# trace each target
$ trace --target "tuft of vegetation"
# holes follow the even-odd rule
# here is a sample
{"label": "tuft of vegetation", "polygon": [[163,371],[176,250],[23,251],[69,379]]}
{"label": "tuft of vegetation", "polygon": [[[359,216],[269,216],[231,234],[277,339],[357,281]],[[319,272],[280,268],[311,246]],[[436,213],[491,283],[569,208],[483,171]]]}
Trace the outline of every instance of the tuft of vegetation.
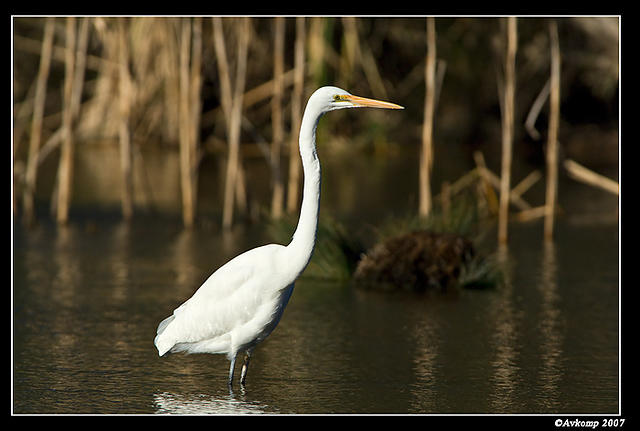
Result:
{"label": "tuft of vegetation", "polygon": [[[364,247],[356,235],[350,235],[346,227],[331,217],[324,215],[319,218],[317,236],[312,259],[303,274],[304,277],[342,281],[349,280],[354,271]],[[274,241],[284,244],[289,244],[297,224],[297,217],[289,215],[276,219],[271,219],[268,225],[268,232]]]}
{"label": "tuft of vegetation", "polygon": [[460,287],[477,289],[494,287],[500,285],[503,281],[503,273],[499,264],[493,254],[485,256],[477,255],[463,264],[457,281]]}
{"label": "tuft of vegetation", "polygon": [[471,241],[459,235],[448,233],[437,233],[432,231],[420,230],[400,235],[379,243],[369,250],[361,259],[354,274],[354,280],[358,286],[369,288],[398,289],[421,292],[433,289],[445,290],[456,285],[463,266],[473,258],[475,251]]}
{"label": "tuft of vegetation", "polygon": [[386,220],[378,227],[374,228],[375,235],[377,242],[414,231],[429,231],[437,233],[451,233],[467,237],[479,237],[481,234],[478,229],[480,220],[479,221],[476,199],[469,193],[461,193],[451,202],[449,210],[443,210],[442,205],[436,205],[433,209],[428,217],[421,217],[417,214],[409,214],[390,217]]}
{"label": "tuft of vegetation", "polygon": [[[486,288],[498,285],[502,278],[500,267],[493,255],[479,251],[484,229],[479,228],[480,223],[476,204],[472,197],[463,193],[453,200],[448,210],[444,211],[438,205],[427,218],[410,215],[391,217],[378,226],[358,231],[350,229],[335,219],[324,214],[320,216],[315,251],[303,277],[342,281],[353,280],[357,287],[386,290],[401,289],[415,291],[461,287],[468,288]],[[271,220],[267,230],[273,240],[286,244],[291,240],[297,221],[296,216],[288,215],[276,220]]]}

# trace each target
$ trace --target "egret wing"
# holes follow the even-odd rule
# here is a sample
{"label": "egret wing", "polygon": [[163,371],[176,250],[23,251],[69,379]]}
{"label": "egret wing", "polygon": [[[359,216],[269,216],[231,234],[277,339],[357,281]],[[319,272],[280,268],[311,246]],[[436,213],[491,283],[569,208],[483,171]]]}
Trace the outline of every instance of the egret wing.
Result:
{"label": "egret wing", "polygon": [[176,309],[173,314],[173,319],[164,324],[166,328],[162,335],[164,341],[172,344],[204,342],[227,336],[232,331],[250,321],[259,311],[261,306],[273,296],[271,286],[276,283],[273,276],[272,256],[281,246],[270,245],[253,249],[236,257],[213,273],[194,294],[191,298]]}

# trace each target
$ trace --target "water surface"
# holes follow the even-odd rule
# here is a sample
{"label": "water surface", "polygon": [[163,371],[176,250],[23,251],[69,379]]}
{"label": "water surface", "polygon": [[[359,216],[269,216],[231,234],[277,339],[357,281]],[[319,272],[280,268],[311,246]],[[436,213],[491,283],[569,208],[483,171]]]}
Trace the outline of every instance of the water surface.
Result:
{"label": "water surface", "polygon": [[540,223],[511,226],[506,283],[500,288],[484,290],[457,290],[442,294],[387,294],[359,290],[347,283],[300,279],[278,328],[254,353],[246,388],[227,389],[228,362],[224,356],[175,354],[160,359],[153,344],[157,324],[190,295],[216,267],[243,250],[267,241],[259,227],[237,228],[225,237],[214,229],[184,230],[174,221],[140,217],[130,225],[114,220],[76,220],[64,229],[44,221],[31,231],[14,224],[13,277],[13,412],[17,414],[43,413],[84,414],[220,414],[521,413],[614,414],[619,412],[619,331],[618,228],[616,223],[576,223],[560,220],[553,245],[543,245]]}

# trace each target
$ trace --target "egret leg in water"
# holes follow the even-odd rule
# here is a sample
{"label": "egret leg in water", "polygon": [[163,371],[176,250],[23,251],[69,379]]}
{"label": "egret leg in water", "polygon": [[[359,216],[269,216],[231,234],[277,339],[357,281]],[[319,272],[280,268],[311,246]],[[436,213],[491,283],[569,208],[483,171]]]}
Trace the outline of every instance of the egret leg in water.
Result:
{"label": "egret leg in water", "polygon": [[[240,384],[244,386],[246,382],[246,377],[250,359],[252,349],[248,349],[250,350],[245,351],[245,356],[241,371]],[[228,386],[232,386],[233,379],[237,354],[231,360],[228,381]]]}
{"label": "egret leg in water", "polygon": [[313,93],[307,103],[300,128],[299,147],[304,177],[302,202],[298,224],[289,245],[269,244],[252,249],[235,257],[215,271],[190,298],[174,310],[173,314],[159,324],[154,342],[160,356],[173,352],[226,354],[230,361],[229,384],[232,384],[236,357],[242,352],[246,353],[241,375],[241,384],[245,383],[251,354],[256,345],[265,339],[277,326],[294,288],[294,283],[309,263],[315,243],[318,219],[321,175],[315,140],[318,121],[327,112],[339,109],[365,107],[389,109],[404,109],[396,104],[355,96],[337,87],[328,86],[320,88]]}
{"label": "egret leg in water", "polygon": [[244,385],[246,382],[246,377],[250,360],[251,356],[251,350],[247,350],[245,353],[245,357],[241,372],[241,376],[240,381],[241,385]]}
{"label": "egret leg in water", "polygon": [[231,359],[230,364],[230,368],[229,372],[228,385],[230,386],[232,385],[234,372],[237,354]]}

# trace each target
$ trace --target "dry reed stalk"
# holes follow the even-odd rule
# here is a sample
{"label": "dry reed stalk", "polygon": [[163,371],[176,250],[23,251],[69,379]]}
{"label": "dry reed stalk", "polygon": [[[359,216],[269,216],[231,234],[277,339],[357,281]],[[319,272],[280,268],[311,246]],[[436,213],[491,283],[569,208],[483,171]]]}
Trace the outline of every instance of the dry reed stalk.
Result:
{"label": "dry reed stalk", "polygon": [[[84,84],[84,77],[86,69],[87,50],[89,35],[89,18],[84,18],[80,25],[80,32],[76,54],[76,65],[74,73],[70,112],[74,122],[79,115],[82,106],[81,99]],[[52,151],[58,147],[63,140],[65,132],[64,124],[61,124],[59,128],[52,134],[48,138],[40,148],[37,158],[37,166],[41,165]],[[48,117],[62,117],[62,115],[54,114]]]}
{"label": "dry reed stalk", "polygon": [[238,38],[238,45],[236,71],[236,79],[230,116],[229,127],[229,151],[226,175],[224,197],[222,225],[225,230],[231,227],[233,219],[234,199],[239,163],[239,141],[241,128],[242,110],[242,100],[245,86],[246,76],[246,67],[251,23],[249,18],[242,18],[241,22],[237,24]]}
{"label": "dry reed stalk", "polygon": [[[220,78],[221,104],[225,121],[225,128],[228,142],[229,142],[231,133],[230,134],[231,127],[230,123],[232,114],[231,113],[234,99],[231,87],[231,81],[229,71],[229,64],[226,52],[222,20],[218,17],[212,18],[213,34],[213,40],[216,53],[218,71]],[[241,158],[239,158],[237,167],[235,190],[235,200],[237,200],[238,208],[242,214],[246,213],[247,205],[247,200],[245,186],[244,173]],[[246,108],[245,98],[248,93],[242,96],[242,109]],[[211,112],[217,114],[217,108]],[[270,93],[272,89],[272,84],[269,88]]]}
{"label": "dry reed stalk", "polygon": [[541,178],[542,174],[538,170],[534,170],[512,189],[510,194],[510,198],[512,201],[519,197],[523,194]]}
{"label": "dry reed stalk", "polygon": [[74,121],[77,119],[80,113],[81,105],[81,101],[85,78],[85,74],[87,62],[87,53],[89,37],[89,28],[90,18],[83,18],[80,23],[75,63],[74,79],[71,104],[71,114]]}
{"label": "dry reed stalk", "polygon": [[[97,25],[93,26],[97,18],[79,18],[75,20],[79,27],[76,44],[76,55],[74,69],[74,77],[71,115],[73,119],[73,131],[75,135],[90,135],[97,128],[111,129],[106,134],[117,133],[118,117],[117,103],[113,97],[117,92],[117,60],[117,55],[111,55],[117,45],[117,38],[112,37],[113,31],[107,31],[107,25],[103,22],[102,31],[97,31]],[[105,60],[87,54],[87,48],[90,32],[98,36],[103,43]],[[62,119],[64,106],[60,102],[61,110],[44,117],[44,126],[49,128],[58,127],[63,128],[64,123]],[[53,46],[52,61],[65,60],[66,48],[62,42],[58,47]],[[48,154],[57,147],[61,140],[58,136],[51,136],[52,140],[48,141],[42,149],[41,153]],[[85,84],[93,92],[93,96],[82,103],[82,89]],[[85,73],[87,68],[99,71],[96,76],[85,83]],[[100,86],[108,88],[102,99],[98,96],[97,90]],[[52,206],[57,205],[57,191],[52,199]],[[81,108],[83,111],[82,122],[77,122]],[[48,144],[52,146],[44,151]],[[63,129],[55,133],[63,133]],[[112,108],[115,101],[116,109]],[[45,157],[39,157],[40,162]],[[95,108],[102,105],[102,109]]]}
{"label": "dry reed stalk", "polygon": [[356,18],[352,17],[343,17],[342,21],[344,29],[345,47],[346,55],[340,57],[342,81],[349,86],[349,78],[353,72],[353,68],[356,62],[360,63],[370,88],[376,98],[387,99],[387,93],[376,63],[372,53],[366,41],[361,41],[358,34],[358,24]]}
{"label": "dry reed stalk", "polygon": [[543,88],[534,101],[527,116],[525,123],[525,128],[531,137],[536,140],[540,138],[540,134],[535,128],[535,122],[545,102],[549,95],[550,89],[550,80],[547,80]]}
{"label": "dry reed stalk", "polygon": [[[489,199],[493,200],[495,198],[496,202],[498,201],[493,192],[493,188],[499,191],[501,184],[501,179],[494,173],[486,167],[482,153],[479,150],[474,153],[474,157],[481,179],[486,185],[486,192],[492,196]],[[517,193],[512,190],[509,194],[510,203],[522,210],[531,209],[531,205],[525,201],[519,195],[525,191],[523,187],[519,185]],[[495,208],[499,211],[499,203]],[[528,183],[531,180],[526,178],[523,181],[527,180]]]}
{"label": "dry reed stalk", "polygon": [[[132,142],[148,142],[160,139],[164,142],[179,142],[179,57],[180,32],[177,23],[181,18],[131,18],[127,17],[127,28],[129,73],[131,77],[131,117],[130,128]],[[106,60],[102,68],[92,82],[92,97],[83,104],[84,112],[82,122],[78,125],[80,133],[88,135],[114,136],[117,142],[120,131],[120,120],[118,112],[119,61],[117,27],[118,17],[110,18],[96,17],[91,19],[92,30]]]}
{"label": "dry reed stalk", "polygon": [[129,72],[129,50],[127,36],[128,29],[126,25],[125,18],[120,17],[117,22],[118,58],[118,79],[119,123],[120,160],[121,170],[121,206],[123,218],[128,221],[131,217],[133,212],[133,195],[131,134],[129,123],[131,104],[130,93],[131,95],[131,78]]}
{"label": "dry reed stalk", "polygon": [[289,174],[287,196],[287,212],[292,213],[297,210],[300,185],[301,167],[300,159],[297,155],[298,151],[299,130],[301,125],[303,102],[304,77],[305,69],[304,65],[305,59],[305,17],[296,17],[296,36],[294,50],[294,85],[292,97],[291,120],[291,128],[289,150]]}
{"label": "dry reed stalk", "polygon": [[46,95],[47,83],[50,68],[54,31],[54,18],[47,18],[45,22],[40,59],[40,63],[36,82],[29,151],[26,168],[23,198],[24,214],[24,221],[28,224],[32,224],[34,217],[34,198],[37,176],[37,171],[41,137],[42,131],[42,121],[44,114],[44,108]]}
{"label": "dry reed stalk", "polygon": [[[274,86],[273,79],[260,84],[244,93],[243,98],[243,111],[259,103],[260,102],[273,96],[273,90]],[[217,106],[202,115],[202,125],[210,125],[214,123],[216,117],[219,113],[221,106]],[[282,80],[283,88],[285,89],[294,83],[295,67],[283,73]]]}
{"label": "dry reed stalk", "polygon": [[[468,172],[464,174],[452,183],[448,184],[448,192],[452,198],[454,196],[464,189],[474,184],[478,177],[478,168],[473,168]],[[434,195],[434,201],[442,198],[442,193],[444,189],[442,187],[440,194]]]}
{"label": "dry reed stalk", "polygon": [[499,205],[498,200],[493,190],[492,186],[498,188],[500,181],[486,166],[483,154],[479,151],[475,151],[473,154],[474,160],[476,164],[479,177],[480,177],[481,195],[485,197],[488,211],[494,214],[498,212]]}
{"label": "dry reed stalk", "polygon": [[285,22],[283,17],[276,17],[274,20],[274,59],[273,72],[274,76],[273,81],[274,82],[273,95],[271,102],[272,114],[272,139],[270,155],[272,175],[273,175],[273,191],[271,205],[271,216],[275,219],[282,217],[284,194],[284,186],[281,171],[281,149],[284,139],[282,104],[282,99],[283,87],[282,78],[284,70],[284,62]]}
{"label": "dry reed stalk", "polygon": [[188,229],[194,225],[197,202],[197,181],[198,175],[197,168],[199,160],[198,153],[198,138],[199,134],[201,102],[200,103],[202,52],[202,29],[201,18],[196,17],[192,19],[186,18],[181,21],[180,78],[180,120],[179,125],[180,147],[181,184],[183,208],[183,223]]}
{"label": "dry reed stalk", "polygon": [[504,87],[504,99],[502,115],[502,156],[500,186],[499,216],[498,225],[498,242],[506,245],[508,237],[508,213],[510,197],[510,186],[512,155],[514,112],[515,74],[515,60],[517,48],[517,25],[516,18],[512,17],[507,17],[506,53],[504,67],[505,78]]}
{"label": "dry reed stalk", "polygon": [[523,210],[516,214],[516,220],[523,222],[529,221],[537,218],[546,216],[547,212],[547,206],[545,205],[540,206]]}
{"label": "dry reed stalk", "polygon": [[14,101],[13,106],[13,131],[12,135],[13,143],[13,155],[17,152],[22,142],[22,137],[28,128],[30,129],[33,117],[37,79],[36,75],[36,79],[31,83],[27,92],[23,100],[19,102]]}
{"label": "dry reed stalk", "polygon": [[[161,59],[161,66],[159,69],[164,77],[164,98],[162,105],[165,112],[164,119],[167,136],[170,141],[179,140],[180,120],[180,112],[179,108],[180,104],[179,65],[179,57],[180,41],[175,37],[167,37],[165,43],[165,52]],[[177,25],[170,19],[161,19],[161,29],[167,34],[173,35]]]}
{"label": "dry reed stalk", "polygon": [[197,206],[198,186],[198,170],[199,160],[198,147],[201,107],[201,95],[202,77],[201,73],[202,61],[202,19],[199,17],[194,17],[192,25],[192,43],[189,97],[188,101],[189,115],[189,122],[186,126],[188,135],[188,174],[189,186],[191,190],[192,202],[192,206],[191,210],[192,224],[195,216]]}
{"label": "dry reed stalk", "polygon": [[[387,92],[382,78],[379,71],[376,61],[366,40],[361,43],[358,37],[358,45],[359,56],[365,76],[374,95],[374,97],[381,99],[387,99]],[[353,22],[356,27],[356,36],[358,35],[357,30],[357,23]]]}
{"label": "dry reed stalk", "polygon": [[44,162],[49,154],[56,148],[59,146],[62,141],[63,135],[63,128],[59,127],[47,140],[41,148],[38,154],[38,158],[37,162],[38,166]]}
{"label": "dry reed stalk", "polygon": [[310,19],[310,24],[308,42],[309,65],[310,73],[312,74],[315,85],[322,85],[324,71],[325,55],[325,49],[326,47],[324,35],[325,23],[326,18],[320,17],[314,17]]}
{"label": "dry reed stalk", "polygon": [[[40,55],[41,51],[41,41],[35,40],[15,33],[13,36],[15,48],[22,51]],[[93,55],[86,55],[86,67],[91,70],[99,72],[105,69],[116,69],[118,64],[108,59]],[[65,47],[55,46],[52,47],[51,60],[63,63],[65,62]]]}
{"label": "dry reed stalk", "polygon": [[221,19],[218,17],[213,17],[212,19],[214,48],[216,52],[217,64],[220,84],[221,100],[221,104],[225,118],[225,122],[227,125],[227,134],[229,133],[228,126],[231,115],[232,96],[231,83],[229,72],[229,65],[226,52],[222,23]]}
{"label": "dry reed stalk", "polygon": [[478,168],[473,168],[468,172],[457,179],[454,183],[450,185],[450,190],[452,195],[456,194],[463,189],[473,183],[478,175]]}
{"label": "dry reed stalk", "polygon": [[76,35],[75,18],[69,16],[66,20],[66,50],[65,72],[63,92],[63,133],[64,137],[62,143],[58,171],[56,219],[59,224],[65,224],[68,220],[68,215],[71,195],[72,191],[73,159],[74,147],[73,149],[72,111],[71,107],[75,61],[75,53]]}
{"label": "dry reed stalk", "polygon": [[553,234],[554,218],[556,206],[556,199],[558,183],[558,140],[560,94],[560,53],[556,21],[552,20],[549,26],[551,60],[550,83],[550,106],[546,158],[547,171],[546,186],[546,199],[545,203],[547,210],[545,215],[544,230],[544,238],[548,241],[553,238]]}
{"label": "dry reed stalk", "polygon": [[190,134],[189,127],[190,123],[189,94],[190,96],[189,85],[190,71],[189,66],[191,47],[191,20],[188,18],[183,18],[180,23],[179,84],[180,88],[179,99],[179,137],[180,159],[181,193],[182,191],[182,214],[185,227],[192,227],[194,220],[194,202],[195,198],[190,175],[191,170],[190,163]]}
{"label": "dry reed stalk", "polygon": [[191,122],[190,126],[191,158],[192,176],[191,178],[193,185],[195,196],[197,196],[197,181],[198,173],[197,168],[199,160],[198,148],[199,140],[199,132],[201,115],[202,65],[202,17],[195,17],[193,21],[193,26],[192,31],[193,35],[190,89],[190,114]]}
{"label": "dry reed stalk", "polygon": [[[273,96],[274,83],[272,79],[259,85],[246,92],[243,97],[243,109],[246,109],[262,101],[263,100]],[[285,72],[284,72],[281,79],[282,81],[283,89],[289,86],[294,82],[295,68],[293,68]]]}
{"label": "dry reed stalk", "polygon": [[[538,170],[534,170],[512,189],[510,193],[510,202],[522,210],[516,214],[515,218],[519,221],[528,221],[538,217],[546,216],[545,206],[541,206],[532,208],[530,204],[523,200],[521,197],[527,190],[541,178],[542,174]],[[500,181],[495,175],[486,169],[485,173],[490,182],[497,188],[499,187]]]}
{"label": "dry reed stalk", "polygon": [[[157,139],[158,134],[163,135],[167,141],[177,141],[177,121],[174,126],[171,121],[166,121],[172,116],[172,109],[162,103],[164,88],[169,81],[173,76],[164,66],[165,58],[175,52],[168,40],[169,36],[161,33],[164,28],[160,18],[129,18],[130,26],[128,32],[130,51],[129,55],[131,75],[136,77],[134,92],[136,125],[132,135],[133,141],[148,142]],[[134,148],[134,161],[141,153]],[[158,44],[162,44],[162,49],[154,49]],[[140,177],[136,171],[134,175]],[[172,131],[171,126],[176,127]]]}
{"label": "dry reed stalk", "polygon": [[570,159],[566,159],[562,164],[572,178],[590,185],[598,187],[611,193],[619,196],[619,183],[606,177],[594,172]]}
{"label": "dry reed stalk", "polygon": [[427,39],[427,55],[425,71],[425,82],[426,86],[424,115],[419,172],[419,215],[426,218],[430,213],[432,205],[432,201],[430,179],[430,173],[432,165],[433,153],[433,123],[434,109],[435,87],[436,44],[435,24],[433,16],[426,19],[427,25],[426,37]]}
{"label": "dry reed stalk", "polygon": [[358,38],[354,17],[342,17],[343,35],[343,43],[342,54],[340,57],[340,81],[347,89],[351,84],[351,80],[357,55],[357,50]]}

